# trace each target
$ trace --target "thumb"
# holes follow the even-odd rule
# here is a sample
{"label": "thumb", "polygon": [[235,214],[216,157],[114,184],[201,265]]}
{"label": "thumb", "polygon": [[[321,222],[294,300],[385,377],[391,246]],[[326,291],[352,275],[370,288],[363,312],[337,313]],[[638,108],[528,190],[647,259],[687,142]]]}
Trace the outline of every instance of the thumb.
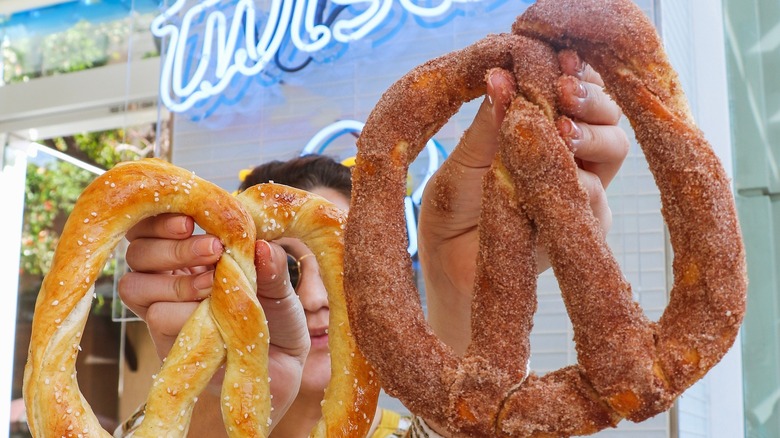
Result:
{"label": "thumb", "polygon": [[502,123],[508,107],[515,95],[515,82],[512,74],[505,70],[496,68],[489,71],[486,78],[487,90],[486,97],[479,108],[472,123],[455,149],[452,154],[453,160],[468,168],[484,168],[490,165],[498,148],[498,131]]}
{"label": "thumb", "polygon": [[257,296],[266,316],[271,336],[271,346],[279,348],[283,353],[296,357],[304,357],[309,348],[309,340],[304,310],[289,281],[286,262],[286,253],[281,246],[262,241],[256,241],[255,262],[257,273]]}

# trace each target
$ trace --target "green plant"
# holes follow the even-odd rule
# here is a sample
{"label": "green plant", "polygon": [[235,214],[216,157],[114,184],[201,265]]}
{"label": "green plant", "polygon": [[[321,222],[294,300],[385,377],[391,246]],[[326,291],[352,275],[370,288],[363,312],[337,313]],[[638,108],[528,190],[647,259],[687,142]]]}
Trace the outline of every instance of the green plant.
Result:
{"label": "green plant", "polygon": [[[32,163],[28,164],[20,268],[21,273],[34,276],[43,276],[48,272],[55,249],[60,237],[59,233],[72,210],[80,193],[96,175],[64,161],[53,160],[44,164]],[[153,129],[119,129],[84,133],[66,137],[60,137],[43,141],[44,144],[96,166],[108,169],[123,161],[135,160],[148,154],[154,133]],[[112,275],[116,263],[112,260],[103,270],[103,275]],[[140,143],[144,147],[138,147],[126,142]]]}
{"label": "green plant", "polygon": [[95,175],[69,163],[61,161],[53,161],[44,165],[28,164],[27,180],[25,198],[25,218],[22,235],[21,266],[22,273],[34,275],[43,275],[49,270],[53,254],[59,239],[59,231],[73,208],[78,196]]}

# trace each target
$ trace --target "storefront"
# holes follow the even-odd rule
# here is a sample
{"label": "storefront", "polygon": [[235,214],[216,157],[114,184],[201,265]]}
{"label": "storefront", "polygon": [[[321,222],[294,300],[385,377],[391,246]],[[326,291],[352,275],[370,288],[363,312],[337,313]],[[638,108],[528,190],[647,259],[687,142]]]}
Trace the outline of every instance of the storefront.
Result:
{"label": "storefront", "polygon": [[[531,1],[481,0],[370,2],[349,5],[325,1],[224,1],[84,0],[74,1],[3,2],[0,6],[0,40],[3,50],[0,90],[0,146],[3,152],[2,182],[12,222],[2,230],[5,263],[0,280],[5,290],[16,291],[2,310],[8,336],[3,338],[0,389],[9,395],[0,406],[0,422],[7,420],[11,399],[18,399],[36,279],[30,251],[21,251],[25,192],[34,169],[52,160],[73,159],[88,172],[100,173],[56,139],[119,130],[121,149],[135,156],[161,156],[231,191],[237,188],[239,171],[255,164],[314,151],[345,159],[355,154],[354,138],[379,97],[399,77],[422,62],[467,45],[490,33],[505,32]],[[681,397],[673,409],[638,425],[627,422],[598,436],[643,437],[766,437],[780,435],[780,393],[778,313],[774,223],[777,177],[775,154],[779,140],[780,100],[770,72],[777,72],[780,10],[768,0],[705,2],[693,1],[635,0],[658,27],[689,98],[694,116],[734,180],[749,259],[749,309],[741,338],[723,361]],[[672,253],[661,216],[658,192],[638,144],[633,140],[629,156],[608,192],[614,220],[608,240],[640,304],[651,319],[658,319],[667,304]],[[85,339],[82,369],[78,374],[86,397],[108,417],[107,424],[127,416],[144,398],[158,363],[143,324],[125,313],[113,294],[113,281],[123,270],[120,252],[99,294],[108,306],[93,313],[94,336]],[[539,374],[576,362],[571,325],[552,274],[544,273],[540,279],[530,367]],[[446,157],[472,119],[478,102],[471,102],[446,124],[410,169],[409,219],[413,237],[416,194],[430,172]],[[202,43],[207,28],[225,37],[221,46],[205,47]],[[263,48],[251,69],[243,62],[252,46]],[[382,401],[402,411],[404,407],[389,398]],[[620,122],[630,134],[626,119]]]}

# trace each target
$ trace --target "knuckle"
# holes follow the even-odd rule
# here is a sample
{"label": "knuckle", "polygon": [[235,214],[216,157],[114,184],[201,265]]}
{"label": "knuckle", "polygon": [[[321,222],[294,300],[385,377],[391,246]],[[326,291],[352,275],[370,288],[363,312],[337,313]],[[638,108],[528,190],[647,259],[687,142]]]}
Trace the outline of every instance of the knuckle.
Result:
{"label": "knuckle", "polygon": [[191,284],[190,277],[186,275],[179,275],[173,277],[172,287],[174,291],[177,301],[187,301],[191,299],[194,295],[193,288]]}
{"label": "knuckle", "polygon": [[140,246],[140,240],[134,240],[129,243],[126,250],[125,256],[125,260],[129,268],[137,271],[140,267],[137,262],[143,257],[144,250]]}
{"label": "knuckle", "polygon": [[184,241],[169,241],[167,245],[167,251],[169,260],[186,260],[192,258],[194,251],[194,247],[193,249],[194,242],[189,240]]}
{"label": "knuckle", "polygon": [[130,302],[133,295],[131,291],[133,282],[133,272],[124,275],[118,280],[117,287],[117,292],[121,300],[126,303]]}
{"label": "knuckle", "polygon": [[618,139],[617,139],[616,143],[621,161],[625,159],[628,155],[630,150],[630,142],[626,133],[622,129],[618,129],[617,132]]}
{"label": "knuckle", "polygon": [[580,180],[592,204],[595,202],[599,202],[606,201],[606,193],[599,177],[593,173],[582,171],[584,172],[580,172]]}
{"label": "knuckle", "polygon": [[165,321],[168,312],[165,311],[165,306],[161,305],[162,304],[153,303],[147,309],[145,317],[145,321],[150,327],[159,326],[161,322]]}

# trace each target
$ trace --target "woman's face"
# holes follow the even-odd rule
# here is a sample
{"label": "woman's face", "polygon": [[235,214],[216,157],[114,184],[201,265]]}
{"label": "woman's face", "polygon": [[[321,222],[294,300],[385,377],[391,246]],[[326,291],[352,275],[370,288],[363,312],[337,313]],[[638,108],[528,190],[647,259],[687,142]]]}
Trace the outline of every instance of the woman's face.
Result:
{"label": "woman's face", "polygon": [[[319,267],[315,258],[311,256],[311,252],[300,240],[289,238],[282,238],[277,241],[288,253],[300,262],[300,278],[296,290],[304,309],[311,342],[311,348],[304,367],[300,392],[322,393],[330,380],[330,359],[328,345],[328,333],[329,309],[327,292],[320,276]],[[349,209],[349,199],[339,192],[330,188],[318,187],[309,191],[323,197],[345,211]]]}

